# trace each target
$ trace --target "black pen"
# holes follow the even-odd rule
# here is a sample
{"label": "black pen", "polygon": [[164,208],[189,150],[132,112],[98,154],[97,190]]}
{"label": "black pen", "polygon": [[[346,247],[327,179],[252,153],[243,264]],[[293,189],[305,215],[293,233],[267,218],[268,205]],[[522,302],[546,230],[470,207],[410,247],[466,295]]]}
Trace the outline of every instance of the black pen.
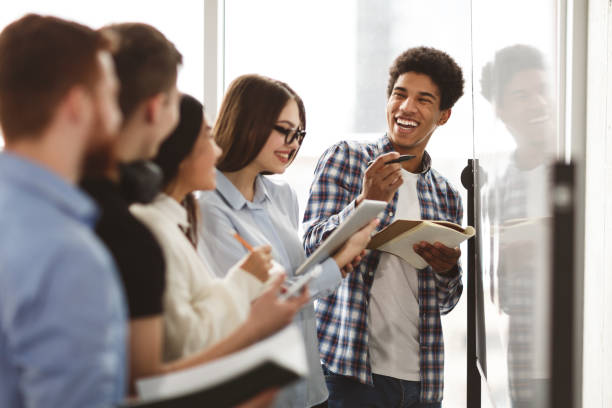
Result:
{"label": "black pen", "polygon": [[[396,163],[400,163],[414,158],[417,156],[413,155],[402,155],[398,157],[398,158],[390,160],[384,163],[386,164],[384,165]],[[367,167],[368,167],[373,164],[374,160],[372,160],[367,163]]]}

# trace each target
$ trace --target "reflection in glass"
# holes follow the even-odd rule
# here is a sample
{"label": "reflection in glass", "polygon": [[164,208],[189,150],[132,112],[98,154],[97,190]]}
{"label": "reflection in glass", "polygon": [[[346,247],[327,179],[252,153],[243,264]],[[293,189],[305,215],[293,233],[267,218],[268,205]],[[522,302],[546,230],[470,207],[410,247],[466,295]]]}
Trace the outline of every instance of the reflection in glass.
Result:
{"label": "reflection in glass", "polygon": [[508,397],[512,407],[544,407],[548,402],[549,370],[549,342],[550,312],[549,302],[551,213],[548,193],[551,180],[551,164],[555,157],[557,148],[556,125],[556,106],[552,98],[550,83],[554,76],[545,63],[543,53],[534,47],[520,44],[505,47],[497,51],[493,59],[484,65],[481,76],[481,93],[492,106],[495,116],[503,125],[514,141],[516,146],[508,156],[505,169],[494,171],[485,196],[486,206],[481,210],[488,213],[491,259],[489,267],[489,295],[500,316],[500,339],[506,356]]}

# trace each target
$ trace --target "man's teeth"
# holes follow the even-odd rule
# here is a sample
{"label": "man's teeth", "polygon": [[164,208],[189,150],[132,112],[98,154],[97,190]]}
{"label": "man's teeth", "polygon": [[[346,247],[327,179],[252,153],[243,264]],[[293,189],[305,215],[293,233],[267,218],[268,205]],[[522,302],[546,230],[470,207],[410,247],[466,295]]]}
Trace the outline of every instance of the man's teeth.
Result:
{"label": "man's teeth", "polygon": [[418,123],[415,121],[411,120],[407,120],[399,118],[397,118],[396,121],[398,125],[406,127],[410,127],[413,128],[418,126]]}

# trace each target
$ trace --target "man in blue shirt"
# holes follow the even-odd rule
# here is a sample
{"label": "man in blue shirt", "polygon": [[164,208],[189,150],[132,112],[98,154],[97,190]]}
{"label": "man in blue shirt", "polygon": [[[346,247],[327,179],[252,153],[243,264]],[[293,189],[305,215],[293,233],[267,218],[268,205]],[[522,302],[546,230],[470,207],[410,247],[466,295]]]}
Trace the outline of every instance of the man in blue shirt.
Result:
{"label": "man in blue shirt", "polygon": [[126,363],[126,320],[123,296],[112,260],[92,230],[98,212],[93,202],[73,185],[79,177],[86,157],[110,142],[122,119],[116,100],[118,85],[114,73],[109,41],[100,34],[84,26],[55,18],[28,15],[6,27],[0,36],[0,123],[7,150],[0,157],[0,407],[107,407],[120,401],[124,398]]}

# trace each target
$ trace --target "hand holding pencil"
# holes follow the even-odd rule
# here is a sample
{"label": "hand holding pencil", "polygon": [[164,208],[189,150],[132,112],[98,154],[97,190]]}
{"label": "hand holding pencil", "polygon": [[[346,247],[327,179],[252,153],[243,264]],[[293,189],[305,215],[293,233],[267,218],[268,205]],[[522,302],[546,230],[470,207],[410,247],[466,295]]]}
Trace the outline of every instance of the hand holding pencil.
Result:
{"label": "hand holding pencil", "polygon": [[259,246],[254,248],[249,244],[236,232],[234,236],[249,252],[245,258],[241,261],[240,266],[242,269],[251,274],[262,282],[266,282],[269,278],[269,271],[272,267],[272,262],[271,247],[268,245]]}

